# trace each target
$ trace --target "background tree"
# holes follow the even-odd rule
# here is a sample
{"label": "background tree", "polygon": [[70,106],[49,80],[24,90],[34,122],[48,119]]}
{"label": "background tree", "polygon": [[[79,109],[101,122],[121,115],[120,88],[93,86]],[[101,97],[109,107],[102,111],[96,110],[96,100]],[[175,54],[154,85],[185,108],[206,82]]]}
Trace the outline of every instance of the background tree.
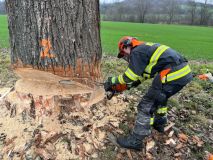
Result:
{"label": "background tree", "polygon": [[11,61],[14,66],[32,67],[38,69],[50,71],[58,75],[84,78],[82,77],[87,77],[95,78],[100,76],[100,63],[102,54],[101,52],[99,16],[99,0],[85,1],[65,0],[61,1],[57,0],[46,1],[40,0],[6,0],[6,5],[8,16],[9,31],[11,48]]}
{"label": "background tree", "polygon": [[5,14],[6,13],[5,6],[5,2],[4,1],[0,1],[0,14]]}
{"label": "background tree", "polygon": [[165,3],[166,10],[168,15],[168,24],[174,23],[173,22],[173,21],[175,17],[175,15],[178,9],[178,4],[177,0],[166,0]]}
{"label": "background tree", "polygon": [[188,1],[189,9],[190,19],[190,23],[192,26],[195,22],[196,15],[197,3],[196,4],[195,0],[190,0]]}
{"label": "background tree", "polygon": [[[203,16],[202,20],[206,21],[204,25],[212,25],[212,21],[213,7],[213,0],[209,0],[205,4],[205,0],[201,1],[193,0],[160,0],[162,1],[156,0],[125,0],[121,1],[115,0],[114,3],[102,3],[100,6],[103,20],[114,21],[122,21],[135,22],[158,23],[166,23],[189,24],[193,24],[200,25],[201,15]],[[202,7],[202,12],[200,11]]]}
{"label": "background tree", "polygon": [[150,7],[150,0],[134,0],[137,10],[139,22],[144,23],[145,22],[145,18]]}
{"label": "background tree", "polygon": [[210,15],[208,7],[208,0],[205,0],[204,3],[201,4],[200,17],[200,25],[207,25],[210,17]]}

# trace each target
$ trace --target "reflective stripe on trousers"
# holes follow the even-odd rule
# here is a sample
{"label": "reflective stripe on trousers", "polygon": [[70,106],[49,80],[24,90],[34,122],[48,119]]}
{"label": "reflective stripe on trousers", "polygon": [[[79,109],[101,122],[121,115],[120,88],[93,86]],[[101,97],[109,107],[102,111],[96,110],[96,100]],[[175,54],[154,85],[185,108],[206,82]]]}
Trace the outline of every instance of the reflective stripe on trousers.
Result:
{"label": "reflective stripe on trousers", "polygon": [[[158,109],[155,114],[161,115],[164,116],[167,114],[168,108],[169,107],[162,107]],[[150,118],[150,125],[153,125],[154,123],[155,117],[154,116]]]}
{"label": "reflective stripe on trousers", "polygon": [[191,70],[189,66],[190,65],[187,65],[182,68],[174,72],[168,74],[162,78],[162,83],[164,83],[176,80],[185,76],[191,72]]}

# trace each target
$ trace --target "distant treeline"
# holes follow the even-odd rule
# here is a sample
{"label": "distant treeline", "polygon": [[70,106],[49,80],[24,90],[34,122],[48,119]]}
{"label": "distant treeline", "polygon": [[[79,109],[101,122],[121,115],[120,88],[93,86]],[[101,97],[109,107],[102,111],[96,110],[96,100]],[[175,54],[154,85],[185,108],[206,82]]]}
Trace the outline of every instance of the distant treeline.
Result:
{"label": "distant treeline", "polygon": [[114,0],[114,3],[101,3],[100,7],[102,20],[111,21],[125,21],[129,22],[150,23],[157,23],[180,24],[203,25],[209,25],[213,26],[213,5],[209,2],[212,0],[203,0],[203,3],[197,2],[194,0],[126,0],[119,2],[118,0]]}
{"label": "distant treeline", "polygon": [[[101,3],[100,6],[101,16],[102,20],[111,21],[124,21],[128,22],[151,23],[157,23],[180,24],[203,25],[209,25],[213,26],[213,4],[209,4],[211,0],[203,0],[203,3],[196,2],[195,0],[125,0],[120,2],[119,0],[114,0],[114,3]],[[6,14],[5,5],[5,1],[0,1],[0,14]]]}

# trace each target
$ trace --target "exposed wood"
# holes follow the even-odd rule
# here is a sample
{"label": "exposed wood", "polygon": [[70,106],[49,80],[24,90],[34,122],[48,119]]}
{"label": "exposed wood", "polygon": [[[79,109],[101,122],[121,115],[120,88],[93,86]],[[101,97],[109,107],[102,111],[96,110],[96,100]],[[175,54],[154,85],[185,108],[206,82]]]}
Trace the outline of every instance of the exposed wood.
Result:
{"label": "exposed wood", "polygon": [[64,85],[59,83],[59,81],[64,79],[62,77],[41,71],[29,68],[20,68],[16,70],[15,69],[16,74],[22,78],[16,82],[15,89],[18,92],[28,94],[30,93],[34,95],[52,96],[57,95],[71,95],[84,94],[93,92],[93,88],[91,88],[87,86],[70,79],[73,83],[73,85]]}
{"label": "exposed wood", "polygon": [[6,100],[11,111],[11,117],[21,113],[27,113],[33,118],[38,118],[38,121],[41,121],[43,115],[47,115],[54,114],[59,115],[62,111],[62,110],[68,113],[72,111],[78,109],[79,111],[86,107],[88,107],[104,99],[105,96],[103,87],[99,88],[94,85],[92,81],[84,79],[87,84],[83,84],[78,82],[74,79],[65,79],[72,82],[71,85],[64,84],[58,83],[65,78],[53,74],[29,68],[20,68],[14,71],[20,78],[15,85],[15,90],[7,95]]}

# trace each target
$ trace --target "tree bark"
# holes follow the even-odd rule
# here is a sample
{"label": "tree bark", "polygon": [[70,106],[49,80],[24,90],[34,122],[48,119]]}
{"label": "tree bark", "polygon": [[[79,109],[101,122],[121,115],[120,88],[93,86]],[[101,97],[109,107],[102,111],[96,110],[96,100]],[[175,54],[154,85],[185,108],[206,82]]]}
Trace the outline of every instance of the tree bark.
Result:
{"label": "tree bark", "polygon": [[6,0],[6,5],[8,16],[9,31],[11,48],[11,62],[14,67],[30,67],[41,70],[49,71],[61,76],[96,79],[100,77],[100,64],[102,55],[101,51],[100,34],[99,0],[83,1],[69,0],[53,0],[49,1],[37,0]]}

